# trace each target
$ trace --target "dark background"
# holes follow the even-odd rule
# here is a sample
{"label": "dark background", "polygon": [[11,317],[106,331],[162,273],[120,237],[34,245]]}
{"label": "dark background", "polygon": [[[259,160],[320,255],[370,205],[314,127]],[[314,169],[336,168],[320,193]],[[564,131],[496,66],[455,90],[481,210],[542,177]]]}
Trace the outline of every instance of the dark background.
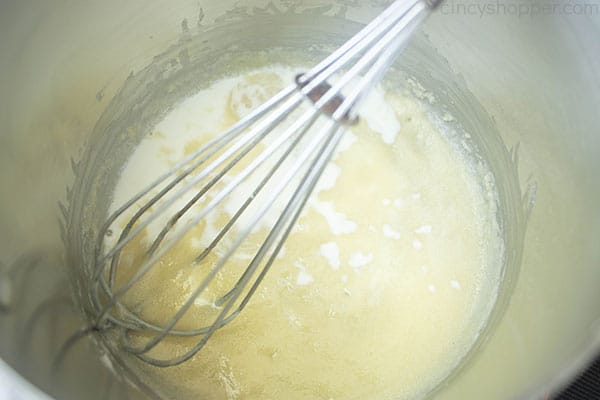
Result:
{"label": "dark background", "polygon": [[600,355],[589,369],[588,369],[581,375],[577,379],[573,384],[569,386],[561,393],[553,398],[556,400],[600,400]]}

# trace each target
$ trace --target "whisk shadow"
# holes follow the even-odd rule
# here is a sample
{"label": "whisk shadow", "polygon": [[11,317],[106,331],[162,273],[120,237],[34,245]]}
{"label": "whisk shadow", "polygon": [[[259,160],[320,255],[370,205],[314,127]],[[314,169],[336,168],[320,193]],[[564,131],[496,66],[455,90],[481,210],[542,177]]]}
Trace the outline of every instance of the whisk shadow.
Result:
{"label": "whisk shadow", "polygon": [[[6,341],[13,344],[5,348],[0,348],[0,353],[4,359],[32,383],[60,399],[148,399],[160,399],[159,395],[148,388],[140,381],[125,366],[121,365],[97,345],[94,337],[100,330],[86,322],[70,294],[70,289],[61,259],[61,255],[54,251],[39,250],[30,252],[8,263],[0,263],[0,334],[11,339]],[[103,360],[106,355],[111,361],[108,367]]]}

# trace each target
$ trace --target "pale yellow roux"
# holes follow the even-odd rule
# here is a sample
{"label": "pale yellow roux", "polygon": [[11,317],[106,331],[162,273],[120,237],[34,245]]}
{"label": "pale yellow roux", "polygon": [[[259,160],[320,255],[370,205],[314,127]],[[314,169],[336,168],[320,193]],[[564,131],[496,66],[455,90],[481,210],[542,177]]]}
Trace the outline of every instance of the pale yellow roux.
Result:
{"label": "pale yellow roux", "polygon": [[[385,93],[379,88],[362,109],[362,122],[347,135],[280,257],[245,311],[231,324],[218,332],[195,358],[176,368],[161,369],[139,366],[140,377],[172,398],[233,399],[416,399],[432,389],[453,370],[472,345],[485,322],[494,293],[480,293],[481,284],[499,279],[500,239],[495,223],[493,195],[483,191],[465,156],[452,146],[418,101],[405,93]],[[121,175],[114,194],[113,210],[176,161],[292,80],[294,69],[274,66],[219,81],[179,104],[136,149]],[[125,302],[145,317],[160,323],[170,318],[204,276],[201,268],[190,266],[190,261],[217,231],[208,222],[195,229],[139,284],[126,295]],[[206,305],[210,303],[210,294],[198,299],[179,327],[197,326],[206,315]],[[194,340],[169,339],[150,354],[157,356],[170,355],[189,347]],[[122,257],[125,265],[137,257],[135,246]],[[220,276],[217,286],[228,287],[234,277]],[[248,262],[243,248],[236,261],[241,266]],[[238,203],[228,203],[222,211],[225,218]]]}

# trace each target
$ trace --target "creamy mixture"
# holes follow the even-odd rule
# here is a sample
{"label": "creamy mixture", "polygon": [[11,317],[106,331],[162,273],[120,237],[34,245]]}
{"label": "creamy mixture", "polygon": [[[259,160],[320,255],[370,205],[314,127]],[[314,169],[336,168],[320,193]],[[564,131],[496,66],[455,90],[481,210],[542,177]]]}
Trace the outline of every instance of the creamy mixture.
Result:
{"label": "creamy mixture", "polygon": [[[161,369],[140,365],[140,376],[171,398],[234,399],[417,399],[436,387],[457,366],[473,344],[486,321],[496,293],[480,289],[498,285],[502,244],[496,221],[494,192],[472,165],[469,157],[445,135],[443,122],[435,120],[420,101],[407,92],[386,92],[379,87],[361,108],[361,122],[346,134],[277,260],[244,312],[226,327],[218,331],[192,360],[173,368]],[[293,80],[296,69],[273,66],[220,80],[174,107],[140,144],[124,168],[114,192],[113,211],[150,181]],[[223,203],[215,214],[198,225],[137,284],[127,294],[123,301],[145,319],[161,324],[171,318],[205,276],[217,256],[208,257],[201,266],[191,263],[217,234],[219,224],[231,216],[240,204],[239,196]],[[257,225],[250,238],[233,257],[233,267],[226,269],[199,299],[176,327],[185,328],[203,326],[215,310],[214,299],[235,281],[257,247],[259,234],[273,221],[267,216],[265,226]],[[118,282],[130,275],[148,243],[157,233],[163,218],[126,249],[122,257]],[[149,354],[159,357],[178,355],[195,343],[194,339],[168,338]],[[253,180],[241,190],[249,193]],[[132,340],[144,343],[142,335]],[[189,196],[175,204],[179,208]]]}

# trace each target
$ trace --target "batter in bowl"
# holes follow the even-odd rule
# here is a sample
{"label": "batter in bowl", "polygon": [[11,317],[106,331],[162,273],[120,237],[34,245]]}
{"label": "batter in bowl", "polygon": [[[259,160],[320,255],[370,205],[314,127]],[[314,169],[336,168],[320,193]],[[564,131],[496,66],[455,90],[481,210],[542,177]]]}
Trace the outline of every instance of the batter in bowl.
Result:
{"label": "batter in bowl", "polygon": [[[487,320],[494,301],[501,274],[502,240],[496,221],[496,196],[491,176],[475,166],[472,156],[449,134],[442,119],[436,118],[410,91],[376,89],[361,109],[361,122],[347,133],[275,264],[245,310],[233,322],[217,332],[194,358],[179,366],[163,369],[135,363],[140,378],[170,399],[407,399],[422,398],[444,380],[458,365],[474,343]],[[172,165],[288,84],[300,68],[270,66],[220,80],[174,107],[140,144],[124,168],[113,194],[112,212]],[[170,319],[207,273],[192,262],[214,236],[219,219],[230,217],[240,202],[226,201],[214,217],[199,225],[144,278],[129,291],[122,301],[143,317],[160,324]],[[224,271],[177,326],[183,328],[201,325],[217,293],[232,285],[237,277]],[[123,252],[118,282],[125,278],[142,255],[149,238],[157,233],[150,230]],[[194,344],[196,340],[169,337],[150,353],[156,357],[180,354]],[[233,258],[239,268],[248,264],[250,252],[260,243],[248,243]]]}

